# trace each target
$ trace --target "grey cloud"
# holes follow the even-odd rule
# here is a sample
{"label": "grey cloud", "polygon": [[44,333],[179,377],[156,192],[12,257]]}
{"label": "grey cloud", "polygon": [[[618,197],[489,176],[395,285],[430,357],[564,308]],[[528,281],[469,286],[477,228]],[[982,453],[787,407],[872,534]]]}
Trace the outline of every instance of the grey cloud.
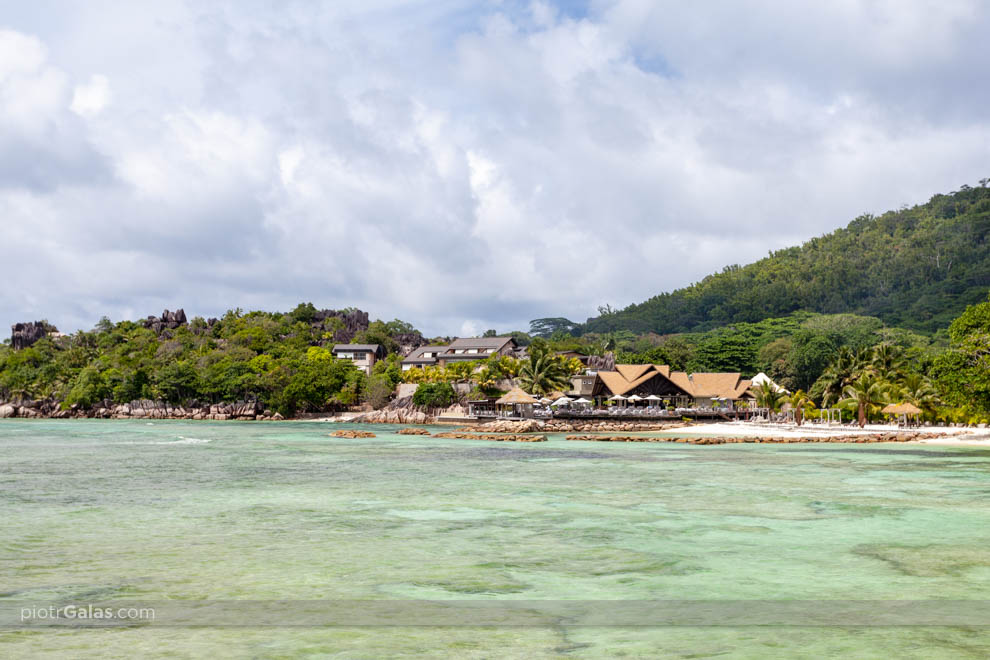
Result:
{"label": "grey cloud", "polygon": [[68,90],[98,74],[108,79],[113,101],[95,117],[75,118],[62,106],[52,112],[75,128],[55,141],[39,141],[22,131],[0,127],[0,199],[6,239],[0,248],[9,283],[0,293],[3,324],[45,316],[62,327],[91,327],[101,314],[142,316],[182,305],[191,314],[216,315],[231,307],[289,309],[302,299],[327,307],[357,305],[383,318],[403,317],[432,334],[456,334],[465,320],[479,328],[525,328],[530,317],[561,316],[583,321],[600,304],[627,305],[844,224],[858,213],[883,211],[983,177],[990,134],[981,69],[990,14],[980,3],[897,3],[893,17],[882,5],[847,3],[796,10],[765,2],[690,5],[621,0],[549,7],[511,2],[344,3],[165,3],[138,11],[94,3],[66,8],[57,21],[40,20],[51,7],[22,5],[6,17],[9,28],[34,35],[48,48],[47,65],[61,72]]}

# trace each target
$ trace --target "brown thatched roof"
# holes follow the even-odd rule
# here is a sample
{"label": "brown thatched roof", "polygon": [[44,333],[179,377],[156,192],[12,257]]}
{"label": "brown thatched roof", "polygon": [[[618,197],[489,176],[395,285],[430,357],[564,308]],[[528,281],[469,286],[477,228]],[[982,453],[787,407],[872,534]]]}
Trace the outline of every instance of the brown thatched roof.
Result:
{"label": "brown thatched roof", "polygon": [[521,388],[517,387],[511,390],[506,394],[497,400],[496,404],[508,405],[517,404],[533,404],[537,402],[537,400],[525,392]]}
{"label": "brown thatched roof", "polygon": [[904,414],[915,415],[923,413],[919,408],[910,403],[902,403],[900,404],[889,404],[882,409],[882,413],[893,414]]}

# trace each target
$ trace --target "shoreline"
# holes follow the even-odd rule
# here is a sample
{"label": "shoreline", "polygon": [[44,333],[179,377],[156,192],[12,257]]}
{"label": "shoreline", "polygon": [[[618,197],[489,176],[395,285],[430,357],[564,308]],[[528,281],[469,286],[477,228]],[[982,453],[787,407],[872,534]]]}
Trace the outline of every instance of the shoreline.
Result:
{"label": "shoreline", "polygon": [[[864,437],[885,434],[937,434],[937,436],[898,441],[904,444],[917,444],[951,446],[990,447],[990,429],[966,427],[926,426],[907,429],[887,424],[869,424],[862,429],[857,426],[821,426],[813,424],[798,426],[794,424],[780,425],[739,421],[696,423],[677,428],[677,432],[701,438],[772,438],[786,441],[799,440],[806,443],[823,442],[858,444],[857,440],[839,440],[839,438]],[[237,417],[194,419],[187,416],[146,416],[112,417],[102,419],[129,419],[135,421],[275,421],[334,424],[357,424],[374,428],[382,424],[359,421],[352,421],[367,413],[347,412],[331,416],[312,416],[284,419]],[[79,417],[37,415],[5,418],[16,420],[89,419],[101,419],[100,417]],[[674,432],[673,428],[667,431],[653,429],[631,430],[625,432],[645,436],[658,433],[668,435]],[[451,426],[439,421],[425,423],[395,422],[396,426]],[[585,432],[603,436],[615,432],[611,430],[590,430]],[[532,433],[564,433],[556,430],[538,429]]]}

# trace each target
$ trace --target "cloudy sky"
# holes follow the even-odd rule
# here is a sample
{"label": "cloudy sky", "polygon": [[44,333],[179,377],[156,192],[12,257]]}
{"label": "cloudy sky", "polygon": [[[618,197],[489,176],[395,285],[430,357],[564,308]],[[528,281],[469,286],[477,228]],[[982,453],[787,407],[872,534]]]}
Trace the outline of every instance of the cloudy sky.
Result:
{"label": "cloudy sky", "polygon": [[583,321],[605,303],[620,307],[844,225],[856,215],[914,204],[990,175],[990,4],[977,0],[684,3],[649,0],[575,0],[560,3],[470,0],[285,2],[3,2],[0,9],[0,323],[47,318],[65,331],[91,327],[105,314],[118,321],[182,307],[191,315],[215,316],[230,308],[285,310],[306,299],[321,307],[357,306],[385,319],[404,318],[431,335],[525,328],[535,316],[564,316]]}

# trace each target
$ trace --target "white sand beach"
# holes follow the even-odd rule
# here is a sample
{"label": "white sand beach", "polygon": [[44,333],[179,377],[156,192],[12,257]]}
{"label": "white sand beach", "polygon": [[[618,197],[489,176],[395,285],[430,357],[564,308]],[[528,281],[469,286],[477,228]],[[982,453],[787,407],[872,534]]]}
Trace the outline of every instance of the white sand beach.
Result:
{"label": "white sand beach", "polygon": [[924,427],[912,429],[900,429],[896,425],[882,424],[869,424],[861,429],[857,426],[828,426],[812,424],[805,424],[800,427],[794,424],[763,424],[748,422],[719,422],[689,427],[692,433],[715,436],[738,437],[829,437],[898,432],[916,432],[945,434],[947,437],[921,439],[914,442],[926,444],[959,445],[983,445],[990,446],[990,429],[968,428],[941,426]]}

